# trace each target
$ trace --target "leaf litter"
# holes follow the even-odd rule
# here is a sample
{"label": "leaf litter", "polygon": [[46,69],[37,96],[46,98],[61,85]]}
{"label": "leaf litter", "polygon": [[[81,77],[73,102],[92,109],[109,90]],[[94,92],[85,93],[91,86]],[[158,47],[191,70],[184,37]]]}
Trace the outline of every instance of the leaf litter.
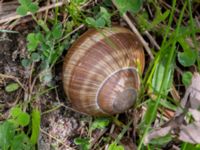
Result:
{"label": "leaf litter", "polygon": [[[198,73],[194,73],[191,82],[190,86],[186,89],[186,92],[183,98],[182,98],[180,106],[175,113],[175,116],[172,118],[166,123],[157,128],[155,128],[146,135],[144,142],[146,144],[150,143],[151,140],[161,137],[163,137],[171,133],[178,137],[179,140],[186,142],[194,144],[200,143],[200,110],[199,112],[200,104],[200,74]],[[177,132],[178,130],[178,134],[176,134]]]}

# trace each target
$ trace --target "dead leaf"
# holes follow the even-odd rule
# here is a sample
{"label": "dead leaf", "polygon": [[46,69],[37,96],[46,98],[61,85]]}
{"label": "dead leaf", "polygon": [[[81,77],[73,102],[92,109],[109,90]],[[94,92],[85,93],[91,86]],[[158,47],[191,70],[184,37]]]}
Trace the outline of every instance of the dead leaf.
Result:
{"label": "dead leaf", "polygon": [[186,126],[183,125],[179,128],[181,129],[179,139],[182,141],[188,142],[194,144],[200,143],[200,133],[199,135],[200,131],[200,122],[195,122]]}
{"label": "dead leaf", "polygon": [[192,80],[192,83],[189,88],[190,88],[190,97],[189,101],[190,99],[191,108],[193,108],[198,109],[200,105],[200,74],[198,73],[194,73]]}
{"label": "dead leaf", "polygon": [[200,122],[200,111],[199,111],[195,109],[189,109],[189,111],[192,115],[194,119],[196,122]]}
{"label": "dead leaf", "polygon": [[169,133],[170,133],[170,132],[172,128],[171,126],[167,126],[167,127],[156,129],[150,132],[144,139],[144,143],[145,145],[149,143],[152,139],[154,139],[165,136]]}
{"label": "dead leaf", "polygon": [[181,106],[182,108],[177,109],[176,114],[175,116],[179,116],[183,111],[183,108],[189,109],[187,108],[198,109],[200,106],[200,74],[195,72],[192,78],[192,80],[191,84],[187,89],[184,96],[181,101]]}

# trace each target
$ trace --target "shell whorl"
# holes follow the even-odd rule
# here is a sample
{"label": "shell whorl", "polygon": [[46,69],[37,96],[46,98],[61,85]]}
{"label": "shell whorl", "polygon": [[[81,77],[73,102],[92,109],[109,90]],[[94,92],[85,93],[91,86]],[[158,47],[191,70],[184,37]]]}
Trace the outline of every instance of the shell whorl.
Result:
{"label": "shell whorl", "polygon": [[[125,110],[129,106],[121,106],[124,104],[122,100],[125,100],[128,95],[127,103],[133,103],[134,96],[139,88],[139,79],[137,69],[138,61],[143,71],[144,65],[144,55],[142,47],[140,43],[134,34],[125,28],[117,27],[103,29],[98,32],[97,30],[91,29],[82,35],[72,46],[69,50],[65,58],[63,69],[63,77],[64,89],[69,99],[75,108],[80,111],[88,114],[97,115],[109,115],[122,112],[124,107]],[[113,96],[114,94],[118,95],[118,98]],[[114,106],[120,104],[120,107]],[[113,108],[117,110],[112,111]],[[108,85],[112,85],[111,87]]]}

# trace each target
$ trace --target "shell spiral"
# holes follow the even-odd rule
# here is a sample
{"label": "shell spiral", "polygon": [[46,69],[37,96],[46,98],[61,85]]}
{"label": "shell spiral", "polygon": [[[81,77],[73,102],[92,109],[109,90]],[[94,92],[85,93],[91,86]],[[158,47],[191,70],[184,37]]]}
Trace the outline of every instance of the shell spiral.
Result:
{"label": "shell spiral", "polygon": [[140,86],[140,79],[138,73],[139,68],[143,73],[144,65],[144,52],[141,44],[134,33],[125,28],[119,27],[112,27],[99,30],[90,29],[83,34],[79,38],[72,46],[68,51],[67,55],[65,56],[63,68],[63,78],[64,90],[72,104],[78,111],[95,116],[106,115],[111,115],[123,112],[132,106],[137,96],[138,91]]}

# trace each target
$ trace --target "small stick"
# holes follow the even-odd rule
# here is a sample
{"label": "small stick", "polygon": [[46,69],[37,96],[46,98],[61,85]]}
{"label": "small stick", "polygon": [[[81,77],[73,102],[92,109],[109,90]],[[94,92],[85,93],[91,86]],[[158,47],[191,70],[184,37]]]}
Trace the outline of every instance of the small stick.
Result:
{"label": "small stick", "polygon": [[23,86],[23,85],[19,80],[17,77],[11,75],[1,74],[0,72],[0,78],[6,78],[11,79],[17,82],[21,87],[25,92],[26,90]]}
{"label": "small stick", "polygon": [[145,49],[149,55],[151,59],[154,59],[154,57],[152,53],[150,48],[149,48],[148,44],[141,35],[135,26],[131,21],[129,17],[128,17],[126,13],[123,15],[123,17],[124,19],[133,31],[137,36],[138,37],[140,41],[143,45]]}
{"label": "small stick", "polygon": [[[144,39],[135,26],[127,15],[127,13],[124,13],[123,16],[123,18],[127,23],[132,30],[136,35],[140,41],[143,45],[145,49],[149,55],[152,60],[154,59],[154,57],[152,53],[150,48],[149,48],[148,44]],[[117,5],[115,4],[115,0],[112,0],[113,3],[116,7],[118,9]]]}
{"label": "small stick", "polygon": [[[0,24],[7,22],[11,22],[10,21],[18,19],[22,17],[23,16],[19,15],[15,12],[11,14],[9,15],[11,16],[8,16],[4,18],[3,17],[0,21]],[[46,10],[51,9],[57,7],[59,7],[66,3],[67,2],[61,1],[63,2],[57,2],[59,3],[52,4],[48,6],[43,7],[38,10],[37,13],[42,12]],[[30,11],[29,13],[26,13],[28,14],[24,16],[28,16],[31,15]]]}
{"label": "small stick", "polygon": [[65,144],[66,143],[62,141],[53,136],[42,129],[40,127],[40,131],[44,134],[50,137],[55,140],[59,143],[66,147],[67,150],[76,150],[74,149],[69,146]]}

